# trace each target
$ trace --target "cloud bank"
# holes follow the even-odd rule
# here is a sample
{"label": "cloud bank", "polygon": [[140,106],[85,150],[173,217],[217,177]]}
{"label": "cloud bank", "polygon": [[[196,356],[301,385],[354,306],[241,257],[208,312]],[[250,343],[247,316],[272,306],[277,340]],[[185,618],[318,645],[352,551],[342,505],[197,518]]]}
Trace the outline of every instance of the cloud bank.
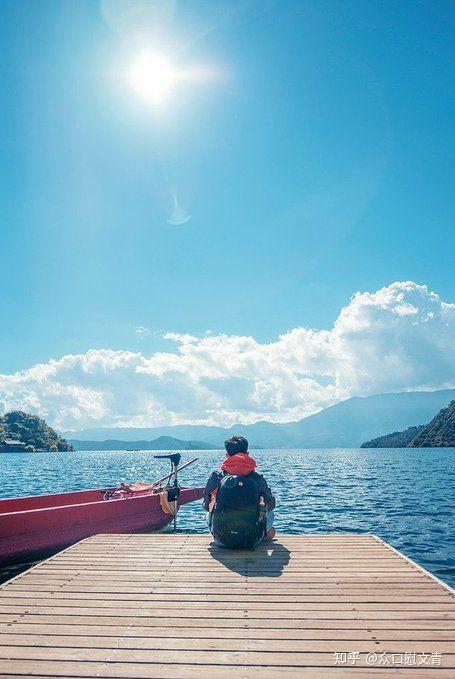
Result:
{"label": "cloud bank", "polygon": [[42,416],[59,429],[72,430],[93,426],[155,426],[182,423],[197,423],[228,425],[238,422],[249,423],[262,419],[277,422],[296,420],[351,396],[394,391],[448,388],[455,386],[455,304],[445,303],[425,286],[410,281],[394,283],[375,292],[356,293],[342,310],[330,330],[315,330],[299,327],[280,335],[276,341],[261,345],[251,336],[211,335],[200,337],[171,333],[165,336],[174,342],[177,350],[146,355],[126,351],[92,350],[80,355],[68,355],[11,375],[0,375],[0,410],[22,409]]}

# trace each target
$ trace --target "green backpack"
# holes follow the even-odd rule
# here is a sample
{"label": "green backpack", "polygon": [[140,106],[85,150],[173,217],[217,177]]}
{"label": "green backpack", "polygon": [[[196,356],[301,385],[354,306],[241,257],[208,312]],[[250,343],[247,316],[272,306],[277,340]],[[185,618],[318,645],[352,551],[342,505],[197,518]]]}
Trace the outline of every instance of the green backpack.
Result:
{"label": "green backpack", "polygon": [[260,502],[258,487],[256,481],[248,475],[246,476],[232,475],[228,474],[223,477],[218,487],[215,504],[212,515],[212,533],[214,538],[228,548],[235,549],[252,549],[265,536],[265,521],[259,510]]}

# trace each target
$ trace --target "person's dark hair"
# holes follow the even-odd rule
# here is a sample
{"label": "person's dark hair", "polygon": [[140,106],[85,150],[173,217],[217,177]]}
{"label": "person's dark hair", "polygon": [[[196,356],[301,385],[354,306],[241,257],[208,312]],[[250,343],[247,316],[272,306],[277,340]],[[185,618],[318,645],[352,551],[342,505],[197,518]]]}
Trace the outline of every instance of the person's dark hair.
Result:
{"label": "person's dark hair", "polygon": [[228,455],[232,456],[239,453],[248,453],[248,443],[247,439],[242,436],[235,435],[231,437],[225,441],[224,445]]}

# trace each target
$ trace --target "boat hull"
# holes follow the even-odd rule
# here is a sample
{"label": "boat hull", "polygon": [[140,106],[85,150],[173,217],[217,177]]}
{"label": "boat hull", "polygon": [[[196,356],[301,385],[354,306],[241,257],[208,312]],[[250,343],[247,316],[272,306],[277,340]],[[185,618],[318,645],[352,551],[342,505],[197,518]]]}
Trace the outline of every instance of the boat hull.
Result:
{"label": "boat hull", "polygon": [[[89,536],[100,533],[124,533],[157,531],[168,525],[173,519],[172,515],[165,513],[161,507],[159,493],[143,493],[136,496],[104,500],[104,489],[70,493],[0,500],[0,566],[4,566],[31,561],[53,553]],[[203,488],[182,488],[178,502],[179,506],[200,499],[203,493]]]}

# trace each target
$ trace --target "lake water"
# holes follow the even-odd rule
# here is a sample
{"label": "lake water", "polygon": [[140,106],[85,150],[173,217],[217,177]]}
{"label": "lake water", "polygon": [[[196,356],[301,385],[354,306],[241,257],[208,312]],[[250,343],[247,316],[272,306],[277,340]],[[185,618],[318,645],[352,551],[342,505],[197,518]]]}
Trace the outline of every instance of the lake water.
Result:
{"label": "lake water", "polygon": [[[268,451],[252,452],[261,472],[266,476],[277,499],[276,526],[278,532],[301,533],[374,533],[448,583],[455,584],[455,539],[454,520],[455,448],[445,449],[360,449]],[[153,481],[167,473],[167,462],[153,459],[155,452],[103,452],[66,454],[1,454],[2,478],[0,497],[8,497],[66,491],[115,485],[120,481]],[[199,461],[182,472],[181,483],[187,485],[203,485],[210,471],[224,458],[222,451],[188,452],[182,455],[182,463],[197,455]],[[205,514],[199,502],[182,507],[178,516],[179,528],[184,531],[206,532]]]}

